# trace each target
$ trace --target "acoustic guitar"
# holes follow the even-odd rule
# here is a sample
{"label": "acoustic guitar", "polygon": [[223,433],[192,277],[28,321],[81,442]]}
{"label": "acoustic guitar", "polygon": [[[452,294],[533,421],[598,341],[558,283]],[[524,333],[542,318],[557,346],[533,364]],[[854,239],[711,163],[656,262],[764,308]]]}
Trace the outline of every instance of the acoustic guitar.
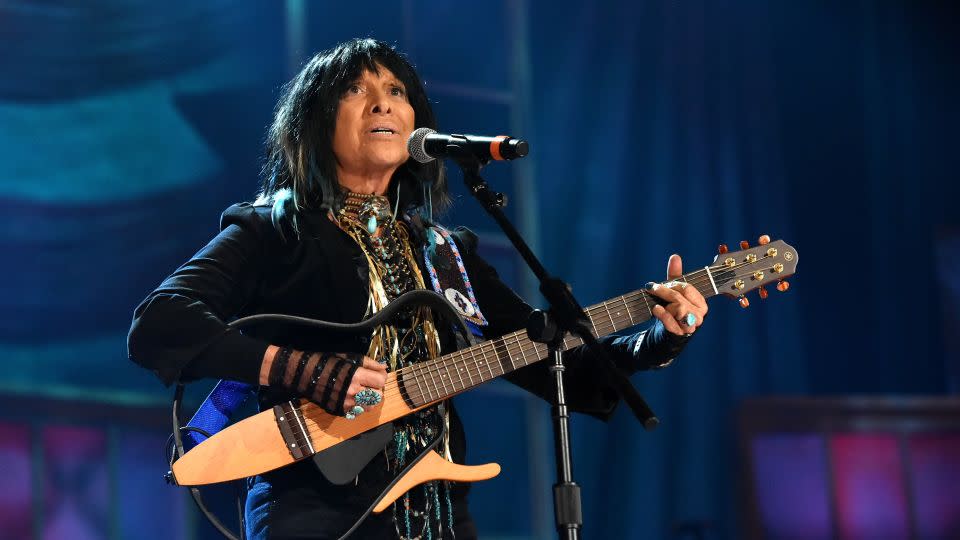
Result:
{"label": "acoustic guitar", "polygon": [[[546,346],[529,340],[524,329],[387,374],[382,403],[352,420],[330,414],[308,400],[289,401],[235,423],[204,441],[175,462],[172,469],[177,483],[188,487],[239,479],[260,474],[313,457],[331,481],[342,484],[352,479],[392,438],[392,422],[418,410],[432,406],[493,379],[546,358],[548,354]],[[750,304],[744,294],[758,288],[762,299],[767,296],[765,285],[775,283],[778,290],[785,292],[790,284],[784,280],[795,272],[798,256],[796,250],[781,240],[771,242],[765,235],[759,245],[751,248],[743,241],[739,252],[728,252],[725,245],[711,264],[676,279],[694,286],[706,298],[722,295],[738,299],[743,308]],[[414,486],[434,480],[469,482],[489,479],[500,473],[500,466],[494,463],[470,466],[448,462],[436,452],[428,451],[392,487],[373,510],[379,513]],[[596,335],[606,335],[649,320],[658,299],[642,288],[586,309]],[[579,338],[569,336],[563,343],[564,350],[583,344]],[[324,468],[324,456],[330,456],[331,467]]]}

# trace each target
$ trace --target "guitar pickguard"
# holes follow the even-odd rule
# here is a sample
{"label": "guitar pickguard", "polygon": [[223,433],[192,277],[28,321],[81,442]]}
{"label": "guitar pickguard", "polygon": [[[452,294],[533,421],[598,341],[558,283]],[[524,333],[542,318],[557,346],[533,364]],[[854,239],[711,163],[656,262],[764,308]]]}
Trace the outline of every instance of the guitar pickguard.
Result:
{"label": "guitar pickguard", "polygon": [[392,423],[387,423],[374,429],[342,442],[312,456],[314,463],[328,480],[335,484],[342,485],[351,482],[360,472],[378,453],[382,451],[393,438],[394,431]]}

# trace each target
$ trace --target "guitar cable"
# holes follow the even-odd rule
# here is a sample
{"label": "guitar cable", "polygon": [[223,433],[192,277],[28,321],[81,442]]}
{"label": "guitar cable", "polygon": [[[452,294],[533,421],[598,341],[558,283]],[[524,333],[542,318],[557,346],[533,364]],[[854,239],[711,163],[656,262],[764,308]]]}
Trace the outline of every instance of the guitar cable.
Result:
{"label": "guitar cable", "polygon": [[[282,314],[257,314],[234,320],[226,325],[230,328],[240,328],[263,322],[286,322],[320,329],[358,332],[371,331],[376,327],[384,324],[412,303],[423,306],[436,308],[439,315],[453,324],[455,331],[462,334],[466,343],[473,343],[473,336],[457,309],[444,297],[433,291],[422,289],[404,293],[372,316],[358,323],[339,323]],[[204,430],[190,426],[180,426],[180,416],[184,387],[183,383],[178,382],[172,404],[172,436],[175,452],[171,454],[169,461],[170,470],[165,475],[166,482],[178,485],[172,471],[173,463],[185,454],[181,432],[196,432],[209,438],[210,434]],[[229,540],[245,540],[245,517],[243,499],[245,491],[244,480],[238,480],[237,502],[240,526],[240,536],[235,536],[205,504],[198,487],[189,486],[190,493],[200,511],[217,531]],[[347,532],[338,540],[343,540],[350,536],[372,512],[377,505],[406,473],[439,444],[446,431],[445,423],[441,422],[441,428],[438,435],[419,456],[401,469],[400,473],[393,479]],[[438,406],[441,414],[445,413],[443,402]],[[168,437],[167,448],[171,444]]]}
{"label": "guitar cable", "polygon": [[[436,438],[432,440],[416,458],[402,468],[390,483],[385,486],[381,493],[371,504],[352,526],[337,540],[344,540],[350,536],[365,520],[379,503],[397,483],[403,477],[430,452],[434,451],[446,433],[446,422],[440,421],[441,427]],[[445,414],[445,409],[442,401],[437,406],[441,419]]]}
{"label": "guitar cable", "polygon": [[[173,462],[185,454],[182,438],[182,431],[193,431],[209,437],[209,433],[199,428],[189,426],[181,427],[179,419],[183,394],[185,386],[178,382],[173,400],[172,415],[173,431],[171,435],[174,444],[175,456],[171,455],[170,463],[171,471],[166,474],[167,481],[176,485],[176,481],[172,471]],[[243,490],[238,488],[237,501],[240,525],[240,534],[239,538],[235,535],[220,521],[218,517],[209,510],[203,500],[198,487],[190,486],[189,490],[192,497],[200,511],[217,531],[230,540],[245,540],[245,519],[242,500]],[[243,480],[239,480],[238,487],[242,488]]]}

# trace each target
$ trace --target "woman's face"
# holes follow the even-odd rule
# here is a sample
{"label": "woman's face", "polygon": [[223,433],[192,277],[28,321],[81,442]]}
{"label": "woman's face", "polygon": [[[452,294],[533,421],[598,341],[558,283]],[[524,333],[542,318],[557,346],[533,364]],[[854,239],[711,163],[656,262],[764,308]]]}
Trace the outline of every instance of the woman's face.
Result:
{"label": "woman's face", "polygon": [[340,99],[333,141],[333,150],[337,160],[338,174],[372,176],[386,174],[387,178],[409,158],[406,144],[415,124],[414,110],[408,101],[405,87],[395,75],[383,66],[378,66],[379,74],[365,70]]}

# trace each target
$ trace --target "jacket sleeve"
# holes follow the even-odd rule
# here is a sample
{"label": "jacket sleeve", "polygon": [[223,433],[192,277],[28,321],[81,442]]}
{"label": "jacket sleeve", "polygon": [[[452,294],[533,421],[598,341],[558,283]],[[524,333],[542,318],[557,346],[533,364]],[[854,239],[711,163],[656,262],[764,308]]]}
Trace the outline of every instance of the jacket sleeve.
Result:
{"label": "jacket sleeve", "polygon": [[221,218],[221,231],[213,240],[167,278],[136,308],[128,338],[128,353],[131,360],[155,373],[165,384],[205,377],[223,378],[256,384],[259,377],[259,368],[268,344],[228,328],[226,322],[238,314],[254,297],[267,255],[264,247],[272,226],[248,204],[230,206]]}
{"label": "jacket sleeve", "polygon": [[[485,337],[494,338],[525,327],[532,308],[517,296],[499,277],[495,269],[476,253],[477,236],[469,230],[461,228],[454,234],[479,305],[490,325],[484,329]],[[568,350],[564,354],[565,373],[564,385],[568,406],[573,410],[605,420],[610,417],[620,398],[607,380],[605,373],[596,363],[600,361],[585,345]],[[631,374],[640,370],[664,367],[682,350],[687,338],[670,333],[657,321],[646,330],[628,335],[609,335],[599,337],[598,342],[619,366]],[[549,362],[540,361],[503,376],[508,380],[550,402],[553,393],[553,381],[549,374]]]}

